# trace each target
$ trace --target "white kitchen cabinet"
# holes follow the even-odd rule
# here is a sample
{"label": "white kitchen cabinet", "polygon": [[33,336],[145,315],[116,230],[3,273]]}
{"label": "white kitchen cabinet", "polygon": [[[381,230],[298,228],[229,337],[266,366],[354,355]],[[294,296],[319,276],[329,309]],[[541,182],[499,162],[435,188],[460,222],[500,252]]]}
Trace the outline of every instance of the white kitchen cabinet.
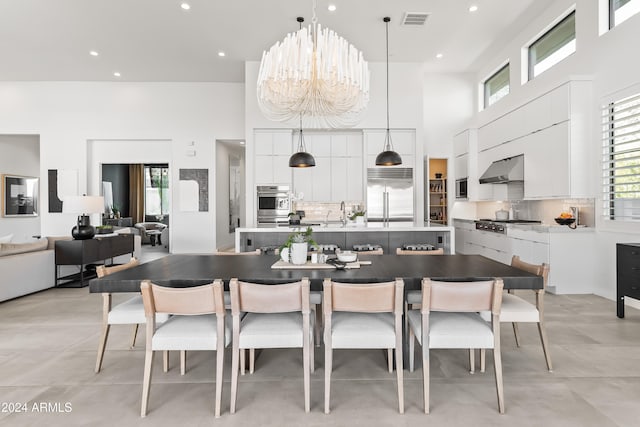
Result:
{"label": "white kitchen cabinet", "polygon": [[465,154],[455,157],[454,162],[454,168],[455,180],[457,180],[469,177],[468,170],[468,160],[469,156],[467,152]]}
{"label": "white kitchen cabinet", "polygon": [[290,185],[292,179],[291,168],[288,167],[288,161],[293,152],[292,134],[292,130],[254,130],[254,180],[256,185],[272,185],[277,184],[286,185]]}
{"label": "white kitchen cabinet", "polygon": [[469,152],[469,130],[466,130],[458,134],[454,135],[453,140],[453,156],[456,157],[460,156]]}
{"label": "white kitchen cabinet", "polygon": [[571,163],[569,157],[570,142],[571,136],[569,128],[569,122],[563,122],[527,136],[525,140],[525,147],[524,166],[525,180],[524,195],[525,199],[541,199],[571,197]]}

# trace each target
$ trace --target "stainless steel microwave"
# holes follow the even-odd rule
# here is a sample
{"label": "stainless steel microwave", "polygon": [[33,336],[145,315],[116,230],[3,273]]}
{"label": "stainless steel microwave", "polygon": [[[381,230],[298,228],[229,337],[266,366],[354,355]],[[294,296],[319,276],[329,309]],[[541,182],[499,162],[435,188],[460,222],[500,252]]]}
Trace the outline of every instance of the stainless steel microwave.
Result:
{"label": "stainless steel microwave", "polygon": [[258,224],[264,226],[273,226],[279,223],[287,223],[290,210],[289,186],[257,186],[257,216]]}
{"label": "stainless steel microwave", "polygon": [[467,191],[468,178],[466,177],[456,180],[456,199],[467,199],[468,197],[468,189]]}

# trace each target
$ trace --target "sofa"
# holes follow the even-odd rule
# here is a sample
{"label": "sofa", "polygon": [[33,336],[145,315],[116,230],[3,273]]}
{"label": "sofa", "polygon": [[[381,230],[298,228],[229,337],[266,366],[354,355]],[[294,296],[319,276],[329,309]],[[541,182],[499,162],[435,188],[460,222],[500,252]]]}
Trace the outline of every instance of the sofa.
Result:
{"label": "sofa", "polygon": [[[60,238],[41,238],[33,242],[23,243],[0,243],[0,289],[0,301],[3,301],[53,287],[55,283],[55,264],[54,249],[55,241]],[[71,237],[64,237],[64,239],[71,239]]]}
{"label": "sofa", "polygon": [[[71,236],[63,236],[61,237],[48,237],[25,243],[0,243],[0,302],[54,287],[55,283],[55,240],[71,240]],[[134,236],[134,256],[140,257],[140,236]],[[61,276],[77,271],[75,266],[61,266]],[[130,259],[130,255],[124,255],[114,258],[114,263],[124,263]]]}
{"label": "sofa", "polygon": [[[150,236],[147,233],[147,231],[152,230],[162,231],[166,229],[168,225],[158,222],[140,222],[142,223],[137,223],[133,226],[139,231],[141,238],[141,244],[150,244],[151,242]],[[161,237],[163,245],[167,243],[163,240],[163,235],[162,234]]]}

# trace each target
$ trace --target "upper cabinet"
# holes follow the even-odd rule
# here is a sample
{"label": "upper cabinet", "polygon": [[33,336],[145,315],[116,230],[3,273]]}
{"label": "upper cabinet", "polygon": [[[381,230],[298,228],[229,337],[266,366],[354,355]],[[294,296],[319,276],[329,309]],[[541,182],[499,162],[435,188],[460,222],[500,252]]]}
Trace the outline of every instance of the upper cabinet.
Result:
{"label": "upper cabinet", "polygon": [[291,171],[288,165],[289,158],[293,153],[292,130],[254,130],[255,154],[255,185],[274,185],[274,184],[287,185],[291,185]]}
{"label": "upper cabinet", "polygon": [[[592,99],[592,81],[577,80],[568,82],[487,124],[478,129],[478,175],[473,178],[477,183],[477,177],[484,172],[491,162],[515,155],[524,154],[524,199],[536,199],[589,197],[590,192],[589,183],[593,181],[587,171],[590,161],[587,136],[591,133]],[[496,199],[495,191],[487,190],[500,185],[482,184],[476,200],[487,200]]]}
{"label": "upper cabinet", "polygon": [[303,193],[304,201],[326,202],[345,201],[364,201],[363,148],[363,142],[362,131],[347,131],[343,132],[305,132],[305,140],[307,149],[314,157],[316,161],[316,166],[312,168],[293,168],[293,191],[297,194]]}

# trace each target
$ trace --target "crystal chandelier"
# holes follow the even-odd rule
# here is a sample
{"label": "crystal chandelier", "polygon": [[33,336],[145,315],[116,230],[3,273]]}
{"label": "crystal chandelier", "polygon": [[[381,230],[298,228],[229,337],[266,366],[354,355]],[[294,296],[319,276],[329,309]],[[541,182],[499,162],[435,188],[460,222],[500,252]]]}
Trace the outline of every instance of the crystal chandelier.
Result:
{"label": "crystal chandelier", "polygon": [[[257,92],[258,104],[265,117],[275,121],[287,121],[302,115],[308,127],[328,127],[332,128],[353,126],[360,121],[369,101],[369,74],[368,65],[359,51],[336,33],[318,24],[316,14],[316,0],[313,0],[313,10],[312,25],[293,33],[288,34],[284,40],[273,45],[268,52],[263,52],[257,83]],[[298,18],[298,22],[302,22],[303,18]]]}

